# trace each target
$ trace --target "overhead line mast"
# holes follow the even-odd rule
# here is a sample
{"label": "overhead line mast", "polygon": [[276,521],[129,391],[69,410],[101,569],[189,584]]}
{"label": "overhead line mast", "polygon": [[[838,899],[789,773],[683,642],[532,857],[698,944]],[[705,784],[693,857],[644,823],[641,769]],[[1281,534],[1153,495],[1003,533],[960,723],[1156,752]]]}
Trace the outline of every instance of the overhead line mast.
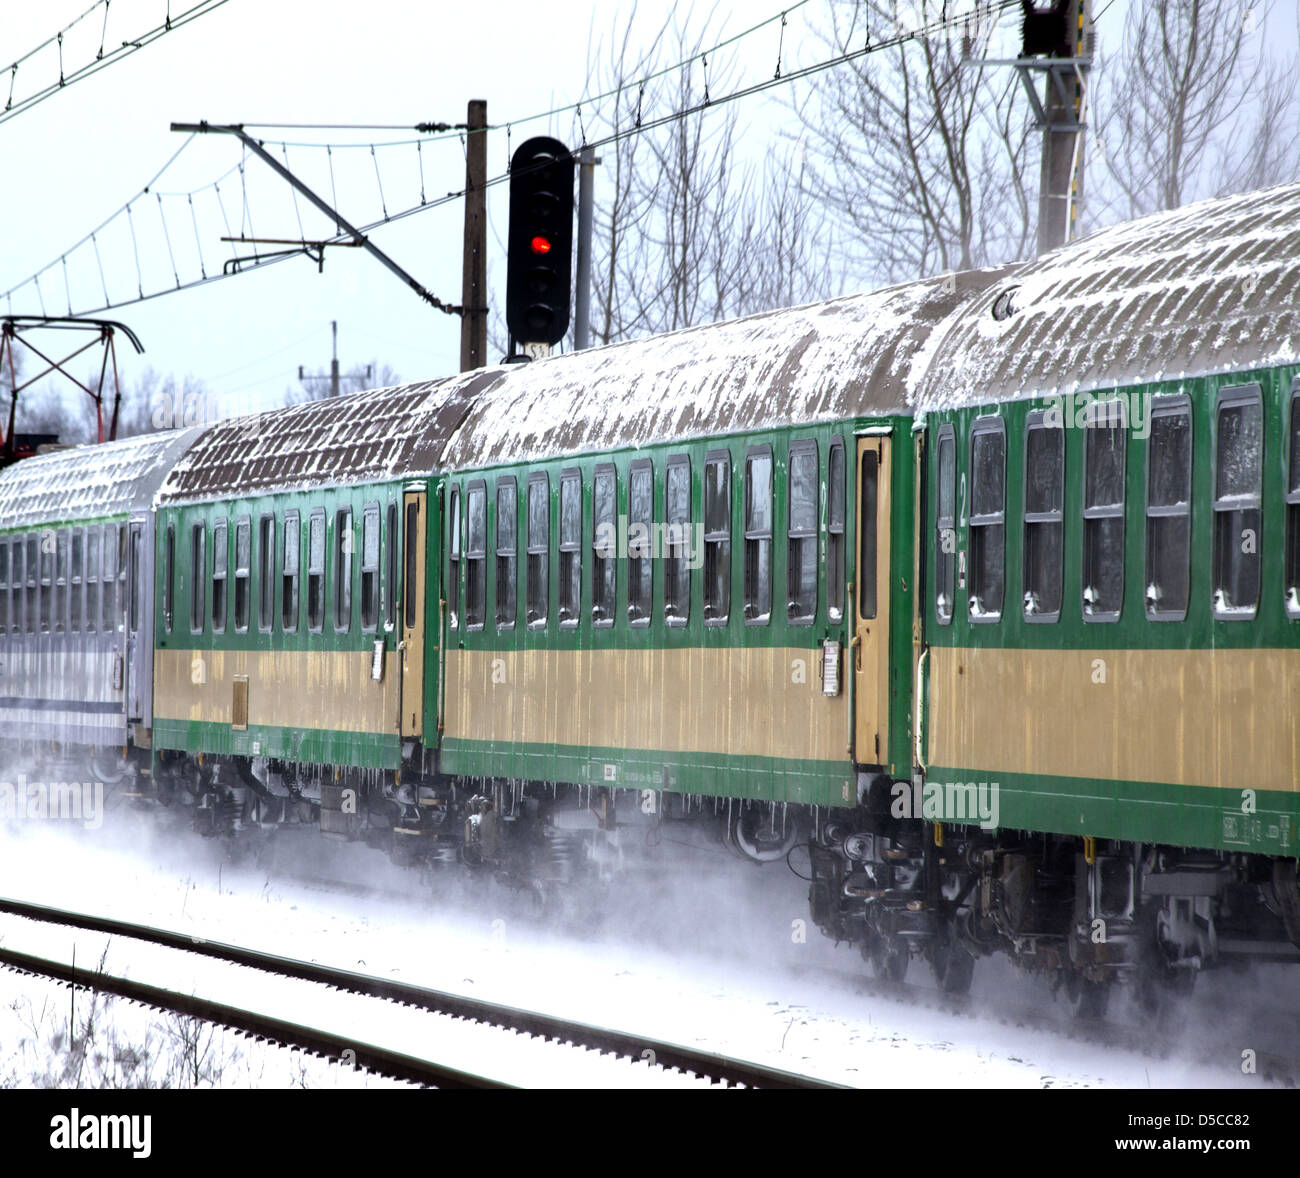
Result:
{"label": "overhead line mast", "polygon": [[[353,242],[369,252],[426,302],[447,314],[463,314],[463,307],[445,303],[435,296],[369,239],[361,230],[351,224],[280,162],[257,140],[247,134],[241,125],[217,125],[202,121],[196,124],[172,123],[171,130],[181,132],[230,134],[236,136],[246,148],[260,158],[274,171],[308,199],[318,210],[335,222],[340,232],[349,235]],[[311,243],[303,242],[304,252]]]}
{"label": "overhead line mast", "polygon": [[[1088,78],[1092,64],[1095,32],[1091,16],[1091,0],[1052,0],[1048,3],[1022,0],[1022,55],[1013,59],[985,59],[967,63],[979,68],[987,66],[1011,66],[1017,70],[1033,113],[1035,125],[1043,131],[1043,140],[1038,218],[1037,251],[1040,256],[1072,239],[1083,195],[1084,144],[1087,116]],[[1044,92],[1040,97],[1034,75],[1044,75]]]}

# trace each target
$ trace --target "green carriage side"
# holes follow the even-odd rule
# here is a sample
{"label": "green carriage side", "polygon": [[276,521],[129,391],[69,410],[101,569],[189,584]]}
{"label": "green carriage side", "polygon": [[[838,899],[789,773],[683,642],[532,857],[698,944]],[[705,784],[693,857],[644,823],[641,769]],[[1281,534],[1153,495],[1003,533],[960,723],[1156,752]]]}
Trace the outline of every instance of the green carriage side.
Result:
{"label": "green carriage side", "polygon": [[397,647],[404,491],[426,489],[424,481],[393,481],[171,505],[159,508],[158,619],[156,634],[155,747],[212,755],[278,758],[293,762],[395,769],[400,763]]}
{"label": "green carriage side", "polygon": [[[517,779],[826,806],[856,805],[860,772],[909,777],[912,764],[914,445],[906,402],[912,366],[935,324],[996,275],[984,273],[930,281],[552,360],[512,374],[473,407],[444,455],[442,596],[448,601],[440,769],[452,776]],[[633,529],[648,524],[649,557],[638,555]]]}
{"label": "green carriage side", "polygon": [[[1295,187],[1197,206],[1104,232],[1017,273],[1018,290],[994,289],[940,348],[919,398],[928,438],[925,627],[929,649],[923,762],[935,782],[998,782],[1003,827],[1133,842],[1294,855],[1300,830],[1300,614],[1297,599],[1300,493],[1297,429]],[[987,567],[995,564],[1002,606],[985,610]]]}
{"label": "green carriage side", "polygon": [[430,766],[437,747],[436,698],[438,603],[427,577],[428,553],[438,550],[437,515],[427,508],[438,452],[477,391],[474,381],[413,385],[316,403],[210,427],[168,478],[158,497],[155,751],[191,757],[265,758],[303,765],[396,770],[406,763]]}

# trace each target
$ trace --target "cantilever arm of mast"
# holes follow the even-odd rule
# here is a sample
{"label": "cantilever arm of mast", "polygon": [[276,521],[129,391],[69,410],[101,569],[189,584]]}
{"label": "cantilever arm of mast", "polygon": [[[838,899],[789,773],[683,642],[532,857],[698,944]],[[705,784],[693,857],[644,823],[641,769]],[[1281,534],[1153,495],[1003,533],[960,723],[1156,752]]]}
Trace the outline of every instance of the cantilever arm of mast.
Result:
{"label": "cantilever arm of mast", "polygon": [[252,152],[335,223],[341,232],[350,236],[354,243],[364,248],[429,304],[447,314],[461,314],[464,308],[442,302],[370,240],[361,230],[351,224],[280,162],[257,140],[247,134],[242,125],[227,125],[211,124],[204,120],[196,124],[186,123],[171,123],[171,131],[192,133],[217,133],[234,135]]}

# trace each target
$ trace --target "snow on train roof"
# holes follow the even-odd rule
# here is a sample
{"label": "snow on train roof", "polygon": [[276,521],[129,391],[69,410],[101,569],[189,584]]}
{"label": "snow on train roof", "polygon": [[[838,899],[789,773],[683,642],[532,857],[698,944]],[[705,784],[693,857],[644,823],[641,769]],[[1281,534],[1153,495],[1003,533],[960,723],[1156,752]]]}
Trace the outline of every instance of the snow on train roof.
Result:
{"label": "snow on train roof", "polygon": [[463,376],[368,391],[221,422],[209,428],[172,471],[159,492],[159,502],[226,498],[328,485],[364,483],[434,471],[445,440],[461,421],[482,388],[502,378],[500,370],[482,370]]}
{"label": "snow on train roof", "polygon": [[170,466],[201,431],[199,427],[186,430],[147,434],[112,442],[71,447],[23,459],[0,472],[0,528],[28,527],[47,524],[56,526],[80,519],[112,517],[148,506]]}
{"label": "snow on train roof", "polygon": [[950,275],[801,307],[762,313],[739,319],[557,357],[513,369],[476,401],[442,455],[445,469],[459,469],[730,432],[856,416],[906,412],[914,359],[935,324],[1008,271],[990,270]]}
{"label": "snow on train roof", "polygon": [[[974,403],[1091,391],[1120,385],[1247,369],[1300,360],[1300,185],[1293,185],[1211,200],[1101,230],[1044,256],[986,292],[940,333],[915,393],[917,411]],[[996,300],[1014,287],[1012,314],[999,321],[992,313]]]}

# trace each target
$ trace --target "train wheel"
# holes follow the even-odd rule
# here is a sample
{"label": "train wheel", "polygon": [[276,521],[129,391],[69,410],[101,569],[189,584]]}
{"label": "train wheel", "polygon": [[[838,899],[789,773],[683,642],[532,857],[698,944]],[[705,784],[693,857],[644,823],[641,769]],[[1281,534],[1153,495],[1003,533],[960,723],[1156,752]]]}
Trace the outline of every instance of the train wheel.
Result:
{"label": "train wheel", "polygon": [[1158,909],[1150,908],[1141,918],[1137,946],[1134,996],[1141,1010],[1148,1016],[1158,1018],[1167,1015],[1194,987],[1197,970],[1174,966],[1161,946]]}
{"label": "train wheel", "polygon": [[969,992],[974,974],[975,958],[958,939],[950,925],[932,947],[930,955],[931,968],[936,982],[944,994],[963,995]]}
{"label": "train wheel", "polygon": [[911,961],[906,944],[898,942],[895,938],[877,937],[872,943],[870,949],[870,957],[875,977],[893,984],[903,984]]}
{"label": "train wheel", "polygon": [[760,864],[782,861],[799,840],[800,834],[797,821],[791,820],[776,824],[761,806],[752,806],[741,803],[736,805],[726,818],[723,833],[723,842],[746,860]]}
{"label": "train wheel", "polygon": [[130,763],[115,750],[101,749],[95,751],[91,757],[91,769],[97,779],[105,785],[117,785],[122,783],[131,772]]}
{"label": "train wheel", "polygon": [[1071,970],[1065,980],[1064,990],[1067,1003],[1071,1012],[1076,1018],[1089,1019],[1100,1019],[1104,1017],[1108,1008],[1111,984],[1110,980],[1097,981],[1088,978],[1077,971]]}

